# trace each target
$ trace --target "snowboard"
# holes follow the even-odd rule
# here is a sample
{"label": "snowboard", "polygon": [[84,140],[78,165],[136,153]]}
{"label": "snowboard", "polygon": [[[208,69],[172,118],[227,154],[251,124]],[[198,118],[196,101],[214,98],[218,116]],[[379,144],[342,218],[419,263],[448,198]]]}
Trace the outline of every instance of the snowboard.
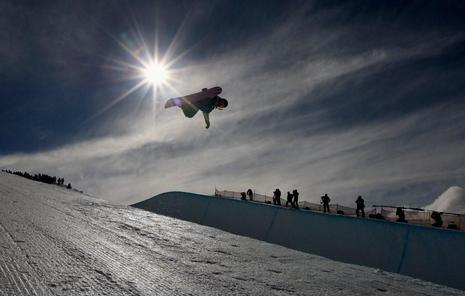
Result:
{"label": "snowboard", "polygon": [[176,106],[181,106],[183,101],[187,101],[188,102],[193,103],[204,100],[205,99],[212,98],[218,95],[222,92],[222,88],[217,86],[209,89],[205,88],[200,92],[192,94],[186,96],[171,98],[167,100],[165,104],[165,108],[168,108]]}

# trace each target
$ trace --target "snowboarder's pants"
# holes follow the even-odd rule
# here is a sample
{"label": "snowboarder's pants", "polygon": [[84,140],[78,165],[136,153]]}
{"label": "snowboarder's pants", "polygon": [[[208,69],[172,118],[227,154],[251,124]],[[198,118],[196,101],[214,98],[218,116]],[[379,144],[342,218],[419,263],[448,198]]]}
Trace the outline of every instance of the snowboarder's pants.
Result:
{"label": "snowboarder's pants", "polygon": [[185,116],[189,118],[191,118],[197,113],[199,109],[194,105],[188,101],[182,101],[180,108],[182,109]]}

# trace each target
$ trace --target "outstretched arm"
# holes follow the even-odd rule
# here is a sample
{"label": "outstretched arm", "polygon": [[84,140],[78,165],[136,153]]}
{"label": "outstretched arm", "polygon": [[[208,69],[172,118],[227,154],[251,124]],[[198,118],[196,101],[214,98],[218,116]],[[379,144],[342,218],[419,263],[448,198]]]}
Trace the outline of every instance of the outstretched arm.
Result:
{"label": "outstretched arm", "polygon": [[205,112],[203,112],[203,114],[206,124],[206,125],[207,130],[210,126],[209,113]]}

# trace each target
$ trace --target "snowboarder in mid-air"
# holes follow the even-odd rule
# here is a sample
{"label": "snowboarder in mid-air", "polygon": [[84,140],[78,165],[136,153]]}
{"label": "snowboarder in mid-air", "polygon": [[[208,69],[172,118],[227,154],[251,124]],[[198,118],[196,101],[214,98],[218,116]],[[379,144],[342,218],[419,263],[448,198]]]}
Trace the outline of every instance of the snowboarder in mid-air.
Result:
{"label": "snowboarder in mid-air", "polygon": [[218,96],[222,91],[221,87],[214,87],[209,89],[203,88],[201,92],[181,97],[172,98],[168,100],[165,104],[165,108],[169,108],[174,106],[178,106],[182,109],[185,116],[191,118],[200,110],[202,111],[205,121],[207,130],[210,126],[209,112],[210,113],[216,108],[221,109],[228,107],[228,101],[225,99]]}

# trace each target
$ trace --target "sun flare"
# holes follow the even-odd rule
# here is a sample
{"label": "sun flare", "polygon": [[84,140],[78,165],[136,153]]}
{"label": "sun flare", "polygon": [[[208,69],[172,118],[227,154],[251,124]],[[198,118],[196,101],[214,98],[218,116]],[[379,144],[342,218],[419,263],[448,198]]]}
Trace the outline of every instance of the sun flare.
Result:
{"label": "sun flare", "polygon": [[179,81],[176,74],[180,73],[180,69],[175,67],[176,63],[191,50],[191,48],[184,50],[180,54],[174,55],[177,49],[176,38],[173,39],[164,53],[160,54],[157,36],[153,41],[153,47],[149,46],[151,42],[142,35],[136,23],[134,30],[134,34],[123,34],[121,38],[117,38],[111,35],[112,38],[127,55],[124,58],[106,57],[109,63],[105,66],[108,70],[119,72],[121,76],[117,81],[130,81],[131,84],[128,83],[128,89],[115,98],[109,103],[94,114],[88,119],[90,120],[104,113],[123,100],[133,96],[135,93],[142,98],[150,97],[154,104],[154,113],[156,113],[157,103],[166,99],[166,93],[177,94],[178,92],[175,86]]}
{"label": "sun flare", "polygon": [[156,63],[151,63],[144,67],[141,72],[144,78],[147,83],[155,87],[166,82],[167,78],[168,78],[167,71],[163,65]]}

